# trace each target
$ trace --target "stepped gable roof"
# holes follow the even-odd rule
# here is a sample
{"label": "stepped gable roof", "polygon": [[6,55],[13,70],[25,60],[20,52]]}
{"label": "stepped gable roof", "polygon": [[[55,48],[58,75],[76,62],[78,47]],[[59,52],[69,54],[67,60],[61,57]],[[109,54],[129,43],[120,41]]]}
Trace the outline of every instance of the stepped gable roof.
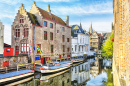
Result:
{"label": "stepped gable roof", "polygon": [[63,25],[67,25],[66,24],[60,17],[55,16],[55,15],[44,10],[38,7],[38,9],[42,15],[44,19],[45,18],[46,18],[50,20],[54,21]]}
{"label": "stepped gable roof", "polygon": [[27,12],[28,15],[31,21],[31,23],[36,25],[40,26],[39,21],[38,23],[37,18],[34,14]]}

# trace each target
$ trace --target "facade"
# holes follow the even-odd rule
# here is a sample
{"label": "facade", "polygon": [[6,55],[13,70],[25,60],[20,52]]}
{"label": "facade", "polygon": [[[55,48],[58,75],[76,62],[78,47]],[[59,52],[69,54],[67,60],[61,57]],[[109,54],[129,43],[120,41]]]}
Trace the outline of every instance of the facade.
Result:
{"label": "facade", "polygon": [[96,32],[96,31],[93,30],[92,25],[91,23],[91,25],[88,33],[90,36],[90,45],[94,50],[96,53],[99,49],[100,50],[102,43],[102,35],[101,34]]}
{"label": "facade", "polygon": [[31,12],[26,12],[22,3],[21,6],[18,11],[17,16],[16,16],[12,26],[12,43],[11,45],[13,49],[14,47],[14,55],[28,55],[30,56],[32,61],[34,60],[33,57],[36,56],[40,56],[40,58],[44,58],[45,64],[46,62],[46,57],[51,57],[51,60],[53,60],[60,57],[59,56],[65,57],[70,56],[71,52],[70,50],[71,44],[71,29],[69,26],[69,18],[67,15],[67,19],[65,23],[62,19],[51,13],[50,6],[49,4],[47,7],[47,11],[44,10],[38,7],[37,6],[35,2],[34,1],[30,11]]}
{"label": "facade", "polygon": [[2,22],[0,22],[0,56],[3,56],[4,50],[4,24],[3,26]]}
{"label": "facade", "polygon": [[71,39],[72,43],[71,45],[72,51],[71,49],[72,57],[79,56],[89,55],[87,56],[91,55],[94,55],[94,52],[90,52],[90,39],[89,35],[85,33],[85,32],[82,28],[82,27],[77,25],[73,25],[71,29],[71,37],[72,35]]}
{"label": "facade", "polygon": [[129,29],[130,21],[130,9],[129,11],[130,7],[130,1],[128,0],[113,0],[114,16],[114,41],[113,58],[113,72],[114,82],[114,86],[130,86],[130,27]]}

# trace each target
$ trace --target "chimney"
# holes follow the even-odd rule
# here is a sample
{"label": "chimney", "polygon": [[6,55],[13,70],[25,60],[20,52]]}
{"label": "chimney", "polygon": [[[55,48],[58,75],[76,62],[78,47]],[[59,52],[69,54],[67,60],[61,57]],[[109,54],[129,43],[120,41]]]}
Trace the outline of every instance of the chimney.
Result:
{"label": "chimney", "polygon": [[69,16],[66,16],[66,25],[69,26]]}
{"label": "chimney", "polygon": [[47,5],[47,12],[51,12],[50,7],[50,5]]}

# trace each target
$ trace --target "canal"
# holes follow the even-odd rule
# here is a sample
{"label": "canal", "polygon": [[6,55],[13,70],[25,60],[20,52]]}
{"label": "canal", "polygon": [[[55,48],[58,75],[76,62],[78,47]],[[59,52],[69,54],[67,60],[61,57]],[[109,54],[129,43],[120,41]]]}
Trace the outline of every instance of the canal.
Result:
{"label": "canal", "polygon": [[[106,60],[98,60],[91,59],[87,60],[89,62],[87,62],[74,65],[69,69],[53,74],[44,75],[44,74],[39,73],[35,73],[34,76],[29,77],[25,79],[21,80],[17,82],[13,82],[12,84],[14,84],[16,86],[105,86],[106,81],[107,83],[108,76],[107,71],[111,70],[112,69],[107,69],[105,65],[106,65]],[[90,66],[86,64],[90,63]]]}

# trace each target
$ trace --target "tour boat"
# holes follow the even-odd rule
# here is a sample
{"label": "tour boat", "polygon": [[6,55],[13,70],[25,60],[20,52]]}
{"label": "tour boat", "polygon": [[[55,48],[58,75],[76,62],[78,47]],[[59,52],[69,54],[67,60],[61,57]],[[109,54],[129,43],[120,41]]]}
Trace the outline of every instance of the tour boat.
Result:
{"label": "tour boat", "polygon": [[1,74],[0,75],[0,86],[3,85],[11,83],[14,81],[17,81],[30,76],[34,75],[34,71],[32,70],[22,70],[18,71],[15,71],[7,73]]}
{"label": "tour boat", "polygon": [[70,65],[66,64],[59,64],[59,65],[47,67],[48,66],[42,66],[40,69],[41,73],[44,73],[42,74],[47,73],[53,73],[57,72],[70,68]]}

